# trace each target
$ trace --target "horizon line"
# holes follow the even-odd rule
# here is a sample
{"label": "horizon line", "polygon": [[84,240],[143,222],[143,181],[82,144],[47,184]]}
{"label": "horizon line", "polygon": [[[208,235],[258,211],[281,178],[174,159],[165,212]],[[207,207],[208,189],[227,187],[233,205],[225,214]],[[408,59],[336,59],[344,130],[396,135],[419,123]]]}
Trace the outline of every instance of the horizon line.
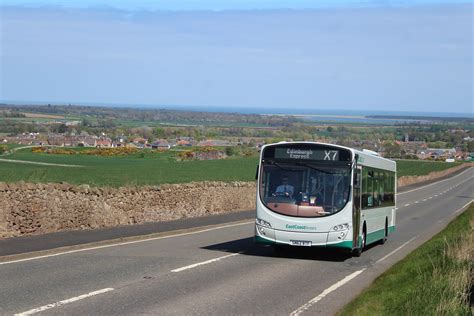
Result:
{"label": "horizon line", "polygon": [[[262,110],[285,110],[289,108],[284,106],[274,107],[270,106],[240,105],[196,105],[174,104],[129,103],[90,102],[64,102],[32,101],[22,101],[6,100],[0,99],[0,106],[6,105],[17,106],[46,106],[50,105],[55,106],[78,106],[120,108],[145,109],[161,109],[182,111],[184,110],[197,111],[191,108],[200,108],[199,112],[211,112],[234,113],[250,114],[237,111],[239,110],[253,110],[257,109]],[[464,112],[450,112],[428,111],[393,110],[358,108],[360,109],[340,108],[328,107],[324,108],[318,107],[292,107],[293,110],[298,111],[341,111],[364,112],[409,113],[437,114],[441,115],[445,114],[466,116],[470,117],[474,117],[474,113]],[[202,111],[202,108],[209,108],[209,111]],[[268,114],[268,112],[263,113],[251,113],[254,114]],[[225,107],[229,111],[221,111]],[[290,115],[301,115],[299,114],[287,114]],[[281,113],[273,113],[276,114],[281,115]],[[214,110],[219,109],[219,111]]]}

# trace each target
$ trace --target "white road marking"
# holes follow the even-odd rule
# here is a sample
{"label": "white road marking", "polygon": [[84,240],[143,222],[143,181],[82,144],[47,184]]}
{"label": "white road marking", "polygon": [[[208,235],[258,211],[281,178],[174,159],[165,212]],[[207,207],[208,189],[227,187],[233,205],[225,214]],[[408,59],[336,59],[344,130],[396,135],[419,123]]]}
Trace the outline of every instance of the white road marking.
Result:
{"label": "white road marking", "polygon": [[58,256],[74,253],[113,247],[126,245],[144,242],[171,238],[184,236],[196,234],[221,229],[238,226],[247,225],[255,222],[253,220],[248,222],[225,225],[206,229],[192,232],[178,234],[165,236],[156,237],[140,240],[119,243],[107,245],[86,248],[74,250],[67,251],[46,255],[9,261],[4,262],[0,262],[0,265],[4,265],[9,264],[29,261]]}
{"label": "white road marking", "polygon": [[70,303],[74,302],[93,296],[105,293],[114,290],[114,288],[106,288],[104,289],[98,290],[93,292],[68,299],[42,306],[38,308],[33,309],[23,312],[15,314],[16,315],[20,316],[29,315],[35,314],[43,311],[57,307]]}
{"label": "white road marking", "polygon": [[470,201],[464,205],[464,206],[459,209],[455,211],[455,215],[456,214],[460,212],[474,201],[474,200],[472,200]]}
{"label": "white road marking", "polygon": [[447,181],[454,179],[460,176],[469,171],[470,171],[471,168],[468,168],[459,174],[453,177],[450,177],[446,179],[429,184],[424,186],[420,187],[407,191],[399,193],[397,193],[397,195],[401,195],[416,191],[421,189],[429,187]]}
{"label": "white road marking", "polygon": [[325,290],[320,294],[291,313],[290,316],[295,316],[299,315],[310,308],[312,306],[319,301],[329,294],[350,281],[356,277],[360,274],[366,269],[364,267],[364,269],[356,271],[353,273],[347,276],[330,287]]}
{"label": "white road marking", "polygon": [[386,259],[401,249],[414,240],[419,236],[415,236],[391,252],[377,261],[376,260],[376,264]]}
{"label": "white road marking", "polygon": [[426,199],[421,200],[424,202],[428,200]]}
{"label": "white road marking", "polygon": [[[418,237],[416,236],[406,242],[396,249],[388,254],[377,261],[376,260],[376,264],[384,260],[398,251],[412,241]],[[474,200],[471,200],[463,206],[457,210],[456,209],[455,214],[460,212],[465,209],[468,205],[472,203]],[[444,220],[439,220],[438,223],[442,223],[443,221]]]}
{"label": "white road marking", "polygon": [[416,204],[417,204],[420,202],[418,201],[413,202]]}
{"label": "white road marking", "polygon": [[410,204],[405,204],[404,207],[406,207],[410,206]]}
{"label": "white road marking", "polygon": [[197,267],[198,266],[204,265],[222,260],[223,259],[241,254],[241,252],[240,252],[232,254],[228,255],[227,255],[213,259],[212,259],[194,264],[171,270],[171,272],[179,272]]}

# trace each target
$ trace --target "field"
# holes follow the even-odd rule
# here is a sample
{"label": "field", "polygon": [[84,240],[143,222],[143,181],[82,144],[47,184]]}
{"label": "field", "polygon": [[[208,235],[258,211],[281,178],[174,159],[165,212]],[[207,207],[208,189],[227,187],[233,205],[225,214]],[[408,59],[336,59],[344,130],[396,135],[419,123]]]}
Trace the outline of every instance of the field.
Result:
{"label": "field", "polygon": [[[239,157],[222,160],[204,161],[188,161],[178,162],[175,158],[177,152],[171,151],[159,153],[154,153],[150,151],[144,151],[144,154],[138,153],[125,156],[107,157],[84,155],[57,155],[41,153],[32,153],[30,149],[22,149],[4,158],[27,161],[42,162],[54,164],[77,165],[82,167],[47,166],[4,162],[0,161],[0,182],[15,182],[19,181],[34,182],[67,182],[73,184],[86,184],[98,186],[156,185],[166,183],[184,183],[194,181],[253,181],[255,177],[256,167],[258,160],[257,156],[249,157]],[[447,169],[456,165],[442,162],[398,161],[399,176],[408,175],[419,175],[426,174],[431,171]]]}
{"label": "field", "polygon": [[474,203],[467,210],[447,227],[447,228],[405,258],[375,280],[373,284],[344,308],[338,315],[472,315],[472,311],[469,306],[469,291],[473,268],[472,257],[472,252],[474,216]]}
{"label": "field", "polygon": [[453,163],[448,163],[440,161],[430,161],[408,160],[397,160],[397,172],[399,177],[405,176],[418,175],[416,176],[422,175],[426,175],[433,171],[441,171],[453,167],[457,166],[461,163],[457,162]]}
{"label": "field", "polygon": [[63,116],[56,115],[44,114],[32,113],[28,113],[24,112],[26,113],[21,113],[27,118],[38,118],[55,119],[65,119],[65,117]]}
{"label": "field", "polygon": [[66,182],[74,184],[86,184],[97,186],[154,185],[166,183],[182,183],[194,181],[250,181],[254,179],[258,159],[254,157],[209,161],[191,161],[177,162],[174,157],[175,153],[171,152],[155,153],[147,152],[142,159],[139,153],[122,157],[105,157],[78,155],[61,155],[35,154],[29,149],[23,149],[6,158],[10,159],[84,166],[79,168],[33,165],[4,162],[0,162],[0,181],[9,182],[25,181],[30,182]]}

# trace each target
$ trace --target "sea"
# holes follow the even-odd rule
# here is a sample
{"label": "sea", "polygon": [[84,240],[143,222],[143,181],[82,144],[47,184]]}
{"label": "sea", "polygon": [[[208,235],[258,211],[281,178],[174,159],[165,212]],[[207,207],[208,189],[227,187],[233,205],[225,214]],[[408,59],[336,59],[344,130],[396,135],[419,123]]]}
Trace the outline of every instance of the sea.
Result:
{"label": "sea", "polygon": [[422,123],[444,118],[464,118],[470,120],[474,120],[474,113],[444,112],[412,111],[353,109],[315,108],[299,108],[294,106],[282,107],[254,106],[256,107],[232,106],[226,106],[182,105],[173,105],[159,104],[155,105],[145,104],[122,104],[100,103],[89,103],[79,102],[69,103],[30,101],[6,101],[0,100],[0,103],[6,104],[27,105],[71,105],[88,106],[119,107],[146,109],[163,109],[189,111],[249,114],[271,115],[294,116],[304,120],[315,122],[365,123],[384,124],[413,123],[415,122]]}

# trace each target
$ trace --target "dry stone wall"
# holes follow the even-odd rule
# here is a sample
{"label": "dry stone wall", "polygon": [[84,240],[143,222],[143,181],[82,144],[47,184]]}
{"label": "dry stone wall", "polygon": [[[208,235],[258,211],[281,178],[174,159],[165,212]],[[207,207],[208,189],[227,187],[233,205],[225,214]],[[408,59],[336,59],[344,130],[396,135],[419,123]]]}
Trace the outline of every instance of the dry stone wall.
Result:
{"label": "dry stone wall", "polygon": [[[0,239],[24,235],[33,235],[68,230],[91,229],[123,225],[129,225],[194,217],[238,211],[255,209],[255,194],[256,186],[255,182],[207,182],[141,187],[105,188],[90,187],[86,185],[77,186],[66,184],[37,184],[20,182],[14,184],[0,183]],[[433,172],[426,176],[414,177],[401,177],[398,181],[398,187],[443,177],[465,167],[465,165],[438,172]]]}
{"label": "dry stone wall", "polygon": [[0,238],[39,234],[68,230],[89,229],[122,225],[138,224],[148,222],[164,221],[189,217],[195,217],[241,210],[255,209],[255,183],[239,182],[226,183],[222,182],[203,182],[197,183],[166,185],[155,187],[98,188],[85,185],[75,186],[67,184],[43,184],[21,183],[10,184],[0,183]]}

